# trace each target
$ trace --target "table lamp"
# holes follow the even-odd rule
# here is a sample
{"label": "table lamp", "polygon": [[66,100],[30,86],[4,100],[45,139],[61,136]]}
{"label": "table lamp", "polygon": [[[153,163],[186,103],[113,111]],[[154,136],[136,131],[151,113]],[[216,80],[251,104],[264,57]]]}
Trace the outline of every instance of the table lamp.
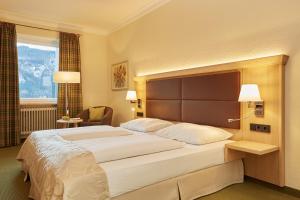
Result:
{"label": "table lamp", "polygon": [[53,78],[55,83],[65,84],[65,113],[66,113],[65,117],[69,118],[69,114],[68,99],[68,89],[67,85],[70,83],[80,83],[80,72],[75,72],[61,71],[57,71],[59,72],[55,72]]}

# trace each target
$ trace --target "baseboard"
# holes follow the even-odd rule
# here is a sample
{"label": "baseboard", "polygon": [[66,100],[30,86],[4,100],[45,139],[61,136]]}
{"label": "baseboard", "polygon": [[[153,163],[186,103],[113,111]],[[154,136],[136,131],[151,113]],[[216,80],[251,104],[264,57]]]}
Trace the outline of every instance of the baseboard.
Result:
{"label": "baseboard", "polygon": [[300,198],[300,190],[295,189],[287,186],[282,187],[269,183],[263,181],[247,176],[245,176],[245,181],[249,181],[254,182],[258,184],[262,185],[271,189],[279,191],[283,193],[284,193]]}

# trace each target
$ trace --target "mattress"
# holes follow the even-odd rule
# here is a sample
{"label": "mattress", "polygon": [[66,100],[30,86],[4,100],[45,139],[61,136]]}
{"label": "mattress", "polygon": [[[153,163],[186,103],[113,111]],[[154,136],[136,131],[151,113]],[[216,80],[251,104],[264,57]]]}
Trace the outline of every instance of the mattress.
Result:
{"label": "mattress", "polygon": [[106,173],[108,180],[109,188],[111,197],[115,197],[122,194],[165,180],[171,178],[189,173],[195,171],[218,165],[224,163],[224,152],[225,144],[233,142],[229,140],[203,145],[192,145],[186,144],[183,148],[146,155],[102,163],[99,163]]}

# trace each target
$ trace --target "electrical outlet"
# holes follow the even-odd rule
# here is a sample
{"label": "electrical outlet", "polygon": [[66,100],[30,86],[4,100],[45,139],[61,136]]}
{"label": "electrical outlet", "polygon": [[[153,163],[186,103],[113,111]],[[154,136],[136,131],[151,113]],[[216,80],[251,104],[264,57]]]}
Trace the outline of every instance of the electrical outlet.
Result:
{"label": "electrical outlet", "polygon": [[270,133],[271,131],[271,127],[270,125],[258,124],[250,123],[250,130],[253,131],[266,133]]}
{"label": "electrical outlet", "polygon": [[138,117],[143,117],[144,115],[144,113],[142,112],[138,112],[136,113]]}

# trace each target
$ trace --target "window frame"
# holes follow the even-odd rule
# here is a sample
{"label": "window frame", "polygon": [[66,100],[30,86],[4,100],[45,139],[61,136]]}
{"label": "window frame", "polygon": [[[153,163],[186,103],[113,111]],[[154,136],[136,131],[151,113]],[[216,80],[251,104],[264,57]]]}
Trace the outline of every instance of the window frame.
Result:
{"label": "window frame", "polygon": [[20,104],[22,105],[35,104],[33,105],[40,104],[51,104],[56,105],[57,103],[57,98],[20,98]]}
{"label": "window frame", "polygon": [[[18,39],[17,41],[18,45],[19,43],[35,45],[43,46],[54,47],[58,49],[58,56],[59,54],[59,37],[57,36],[58,35],[49,37],[49,35],[44,36],[41,34],[31,34],[33,35],[26,33],[27,34],[19,33],[17,32]],[[34,104],[51,104],[53,105],[57,104],[57,98],[23,98],[20,96],[20,103],[21,105]],[[58,57],[57,63],[59,62],[59,58]],[[20,95],[20,91],[19,90],[19,95]],[[57,69],[58,71],[58,67],[57,65]]]}

